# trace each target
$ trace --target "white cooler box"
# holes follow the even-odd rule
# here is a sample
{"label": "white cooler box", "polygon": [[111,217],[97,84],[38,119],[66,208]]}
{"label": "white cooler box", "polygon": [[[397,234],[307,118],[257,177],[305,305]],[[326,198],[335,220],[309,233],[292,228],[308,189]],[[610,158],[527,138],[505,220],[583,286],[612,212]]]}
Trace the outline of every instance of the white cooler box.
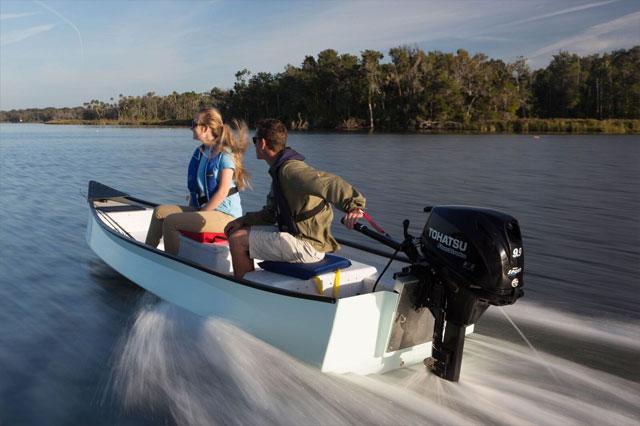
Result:
{"label": "white cooler box", "polygon": [[201,243],[181,235],[178,256],[189,260],[207,268],[223,273],[233,273],[232,264],[230,251],[227,243]]}

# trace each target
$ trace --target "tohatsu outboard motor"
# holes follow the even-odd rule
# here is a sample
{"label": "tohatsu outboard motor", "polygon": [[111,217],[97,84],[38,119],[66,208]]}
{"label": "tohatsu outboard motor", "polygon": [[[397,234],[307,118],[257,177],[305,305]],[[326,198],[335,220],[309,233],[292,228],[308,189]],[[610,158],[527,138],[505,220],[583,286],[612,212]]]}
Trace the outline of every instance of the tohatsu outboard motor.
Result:
{"label": "tohatsu outboard motor", "polygon": [[424,209],[431,212],[419,241],[422,260],[414,263],[411,270],[422,281],[421,291],[415,301],[415,307],[428,307],[435,319],[432,353],[429,365],[434,373],[448,380],[458,381],[460,372],[466,326],[474,324],[490,305],[501,306],[515,303],[522,295],[524,261],[520,229],[517,221],[513,217],[494,210],[459,206],[442,206]]}
{"label": "tohatsu outboard motor", "polygon": [[405,253],[411,262],[411,266],[403,269],[396,277],[410,275],[420,282],[412,301],[415,309],[427,307],[435,319],[432,346],[432,357],[426,360],[428,367],[437,375],[447,380],[458,381],[460,373],[466,326],[474,324],[490,305],[499,306],[512,304],[522,296],[524,260],[521,233],[517,220],[511,216],[494,210],[463,206],[439,206],[424,208],[430,213],[421,236],[416,238],[408,234],[408,221],[404,220],[405,238],[401,244],[374,232],[362,225],[355,226],[357,230],[397,250]]}

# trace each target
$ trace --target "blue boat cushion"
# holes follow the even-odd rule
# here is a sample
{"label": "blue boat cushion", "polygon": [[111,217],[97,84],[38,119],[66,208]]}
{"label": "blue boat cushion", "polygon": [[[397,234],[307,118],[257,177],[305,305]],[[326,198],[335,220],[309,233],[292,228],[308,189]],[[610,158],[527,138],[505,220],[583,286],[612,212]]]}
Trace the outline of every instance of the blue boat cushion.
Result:
{"label": "blue boat cushion", "polygon": [[293,263],[274,261],[264,261],[259,263],[260,267],[268,271],[284,275],[291,276],[302,279],[309,279],[315,276],[330,272],[334,272],[338,269],[348,268],[351,264],[350,260],[339,256],[326,254],[322,261],[311,263]]}

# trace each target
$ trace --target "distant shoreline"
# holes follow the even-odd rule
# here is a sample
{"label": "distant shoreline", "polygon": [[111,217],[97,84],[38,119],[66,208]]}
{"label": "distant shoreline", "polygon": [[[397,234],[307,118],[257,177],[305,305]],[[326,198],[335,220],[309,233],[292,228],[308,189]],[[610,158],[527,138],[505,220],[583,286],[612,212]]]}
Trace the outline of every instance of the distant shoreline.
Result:
{"label": "distant shoreline", "polygon": [[288,64],[281,73],[253,72],[245,68],[238,71],[232,88],[215,87],[204,91],[172,92],[161,96],[152,91],[142,95],[120,95],[106,102],[95,98],[76,107],[54,107],[0,110],[0,121],[69,124],[137,126],[188,126],[195,114],[203,108],[215,107],[229,123],[233,117],[253,126],[266,117],[279,119],[294,131],[339,131],[421,133],[532,134],[640,134],[640,66],[640,45],[607,53],[582,56],[564,51],[555,54],[547,67],[532,71],[523,56],[510,63],[459,48],[456,52],[426,51],[420,48],[403,45],[389,49],[386,62],[383,52],[366,49],[358,56],[328,48],[306,59],[298,66]]}
{"label": "distant shoreline", "polygon": [[[605,120],[585,119],[536,119],[522,119],[503,121],[488,121],[465,124],[453,122],[439,123],[422,123],[419,127],[405,133],[435,133],[439,134],[460,133],[499,134],[542,134],[546,133],[561,134],[626,134],[633,135],[640,134],[640,119],[609,119]],[[53,120],[46,122],[39,122],[31,121],[22,123],[36,123],[60,125],[124,126],[139,127],[189,127],[192,120],[141,121],[137,122],[124,120],[90,120],[71,119],[67,120]],[[368,128],[360,127],[350,128],[312,128],[307,131],[367,132]],[[385,130],[379,130],[375,133],[385,133]]]}

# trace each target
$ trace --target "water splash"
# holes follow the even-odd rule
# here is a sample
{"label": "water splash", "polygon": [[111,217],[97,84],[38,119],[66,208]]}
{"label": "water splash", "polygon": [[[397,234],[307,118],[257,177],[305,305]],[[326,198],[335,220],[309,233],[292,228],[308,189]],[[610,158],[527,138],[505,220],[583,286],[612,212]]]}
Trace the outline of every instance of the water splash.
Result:
{"label": "water splash", "polygon": [[325,424],[423,424],[425,418],[444,424],[460,424],[466,421],[452,411],[438,409],[435,403],[418,400],[410,394],[406,401],[394,394],[364,388],[340,376],[323,374],[242,331],[225,321],[197,317],[161,301],[158,305],[148,305],[142,308],[117,354],[110,386],[126,410],[146,411],[155,416],[169,415],[177,424],[193,425],[208,424],[272,424],[276,425]]}
{"label": "water splash", "polygon": [[502,306],[498,306],[500,311],[508,321],[514,328],[522,338],[531,350],[535,356],[546,369],[555,380],[555,381],[559,383],[559,379],[549,366],[545,363],[541,356],[538,353],[534,347],[521,330],[514,322],[507,313]]}
{"label": "water splash", "polygon": [[[632,319],[624,322],[602,317],[602,313],[596,310],[591,311],[589,316],[580,316],[566,312],[554,310],[542,305],[526,301],[520,301],[516,307],[501,308],[510,310],[509,317],[518,321],[519,324],[556,333],[570,336],[575,339],[581,339],[600,342],[604,344],[611,345],[636,351],[640,351],[640,340],[636,337],[640,335],[640,324]],[[489,309],[482,318],[489,318],[496,316],[497,310]]]}
{"label": "water splash", "polygon": [[[296,360],[222,320],[200,318],[164,302],[142,306],[117,355],[110,387],[125,409],[146,412],[184,425],[217,424],[379,424],[383,425],[466,424],[577,424],[592,423],[626,425],[637,424],[640,389],[638,383],[513,343],[478,334],[468,337],[460,382],[452,383],[441,380],[419,365],[378,376],[327,375]],[[539,363],[545,364],[555,379],[540,373]]]}

